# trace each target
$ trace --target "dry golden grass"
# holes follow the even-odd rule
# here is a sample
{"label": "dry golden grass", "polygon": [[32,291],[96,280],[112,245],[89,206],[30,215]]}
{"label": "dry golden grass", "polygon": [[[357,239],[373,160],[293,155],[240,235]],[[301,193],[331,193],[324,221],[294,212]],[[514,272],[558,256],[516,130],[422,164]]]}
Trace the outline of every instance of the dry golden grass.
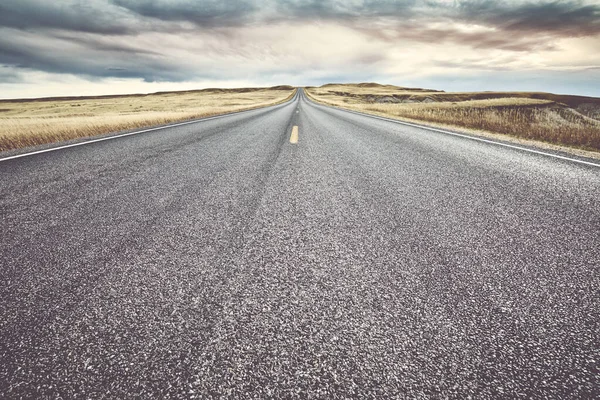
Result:
{"label": "dry golden grass", "polygon": [[[315,101],[363,112],[412,121],[422,121],[436,124],[509,135],[521,138],[537,140],[555,144],[571,146],[589,150],[600,151],[600,121],[588,116],[600,109],[600,99],[575,96],[565,96],[542,93],[503,93],[493,92],[471,93],[448,93],[417,89],[418,90],[372,84],[354,85],[326,85],[319,88],[311,88],[306,91]],[[589,111],[586,116],[582,113],[584,109]]]}
{"label": "dry golden grass", "polygon": [[267,106],[283,102],[292,97],[295,91],[291,86],[266,89],[212,89],[200,91],[162,93],[147,95],[115,96],[80,98],[19,101],[0,101],[0,151],[8,150],[84,137],[181,121]]}

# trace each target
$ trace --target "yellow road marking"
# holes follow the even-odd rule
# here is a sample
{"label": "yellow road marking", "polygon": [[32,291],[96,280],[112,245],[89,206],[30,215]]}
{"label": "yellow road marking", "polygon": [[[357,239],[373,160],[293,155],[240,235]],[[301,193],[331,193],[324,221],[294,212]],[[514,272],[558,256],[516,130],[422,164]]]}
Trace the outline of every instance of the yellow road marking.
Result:
{"label": "yellow road marking", "polygon": [[295,144],[299,143],[298,142],[298,128],[297,126],[293,126],[292,132],[290,138],[290,143]]}

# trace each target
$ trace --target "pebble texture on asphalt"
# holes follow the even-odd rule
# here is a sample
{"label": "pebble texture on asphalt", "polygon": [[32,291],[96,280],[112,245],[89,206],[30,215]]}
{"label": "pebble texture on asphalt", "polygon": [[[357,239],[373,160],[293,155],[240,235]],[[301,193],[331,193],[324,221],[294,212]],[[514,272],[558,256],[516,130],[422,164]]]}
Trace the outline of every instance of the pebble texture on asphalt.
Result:
{"label": "pebble texture on asphalt", "polygon": [[[310,103],[301,92],[292,102],[279,106],[0,163],[0,398],[469,398],[585,398],[599,395],[600,327],[600,169],[356,115]],[[299,126],[299,144],[288,143],[292,126]]]}

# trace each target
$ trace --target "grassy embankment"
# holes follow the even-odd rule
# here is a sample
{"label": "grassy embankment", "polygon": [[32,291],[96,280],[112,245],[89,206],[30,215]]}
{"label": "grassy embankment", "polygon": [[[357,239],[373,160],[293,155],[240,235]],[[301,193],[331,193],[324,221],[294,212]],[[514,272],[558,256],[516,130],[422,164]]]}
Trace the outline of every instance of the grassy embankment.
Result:
{"label": "grassy embankment", "polygon": [[365,84],[330,84],[315,88],[307,88],[307,92],[312,99],[327,104],[378,115],[416,122],[424,122],[438,126],[464,128],[470,132],[486,132],[539,141],[593,151],[600,151],[600,98],[558,95],[546,93],[503,92],[453,93],[423,89],[414,89],[369,83]]}
{"label": "grassy embankment", "polygon": [[125,130],[134,129],[267,106],[281,103],[291,98],[296,90],[288,85],[271,88],[218,89],[208,89],[196,91],[159,93],[146,95],[107,96],[91,97],[41,99],[29,100],[0,100],[0,151],[3,151]]}

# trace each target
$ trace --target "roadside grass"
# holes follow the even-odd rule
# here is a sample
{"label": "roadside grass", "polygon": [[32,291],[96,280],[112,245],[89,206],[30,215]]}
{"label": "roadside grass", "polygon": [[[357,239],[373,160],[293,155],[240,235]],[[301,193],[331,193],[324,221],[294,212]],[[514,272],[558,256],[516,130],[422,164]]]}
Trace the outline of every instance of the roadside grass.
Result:
{"label": "roadside grass", "polygon": [[111,96],[22,100],[0,100],[0,151],[4,151],[120,131],[135,129],[217,115],[230,112],[240,111],[278,104],[290,99],[295,93],[294,87],[283,86],[274,88],[216,89],[209,89],[197,91],[160,93],[145,95]]}
{"label": "roadside grass", "polygon": [[366,84],[351,85],[325,85],[319,88],[309,88],[307,91],[311,98],[324,103],[367,113],[418,122],[426,122],[499,134],[569,146],[587,150],[600,151],[600,120],[594,118],[600,111],[600,99],[575,96],[565,96],[546,93],[485,92],[477,93],[448,93],[431,91],[424,89],[412,89],[400,88],[388,85]]}

